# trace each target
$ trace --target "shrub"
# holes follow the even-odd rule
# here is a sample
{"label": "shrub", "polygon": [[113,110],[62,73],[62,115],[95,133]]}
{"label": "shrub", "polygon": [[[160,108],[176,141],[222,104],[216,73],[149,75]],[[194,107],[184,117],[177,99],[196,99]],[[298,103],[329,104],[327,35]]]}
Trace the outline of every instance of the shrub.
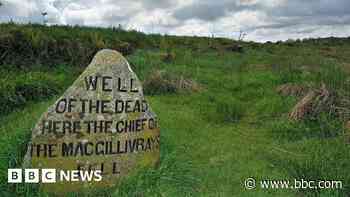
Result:
{"label": "shrub", "polygon": [[1,116],[10,112],[14,109],[20,107],[24,105],[26,101],[24,97],[20,95],[16,94],[13,87],[6,86],[0,88],[0,106]]}
{"label": "shrub", "polygon": [[129,55],[133,53],[135,49],[134,48],[130,43],[126,42],[121,42],[118,44],[114,44],[113,48],[111,49],[114,49],[118,51],[124,55]]}
{"label": "shrub", "polygon": [[2,28],[7,25],[3,23],[0,27],[0,65],[13,65],[19,68],[29,70],[32,65],[43,65],[51,67],[61,64],[70,64],[76,66],[86,66],[90,61],[93,55],[100,49],[107,48],[117,50],[124,55],[130,55],[134,50],[133,46],[137,46],[134,42],[144,42],[141,38],[142,33],[132,32],[134,33],[118,32],[113,32],[112,30],[106,29],[106,31],[95,31],[97,30],[87,28],[83,31],[78,27],[58,27],[54,26],[48,27],[40,27],[32,28],[33,25],[17,26],[14,25],[9,28]]}
{"label": "shrub", "polygon": [[57,94],[58,91],[44,84],[24,84],[20,85],[17,85],[15,89],[16,95],[21,96],[27,100],[39,100],[49,98],[53,95]]}
{"label": "shrub", "polygon": [[30,73],[21,74],[17,75],[16,80],[10,80],[6,79],[1,83],[0,92],[0,110],[2,115],[6,114],[13,111],[17,108],[23,107],[28,101],[38,101],[43,100],[49,98],[58,93],[60,89],[56,81],[52,80],[50,75],[45,73],[37,72],[28,72]]}

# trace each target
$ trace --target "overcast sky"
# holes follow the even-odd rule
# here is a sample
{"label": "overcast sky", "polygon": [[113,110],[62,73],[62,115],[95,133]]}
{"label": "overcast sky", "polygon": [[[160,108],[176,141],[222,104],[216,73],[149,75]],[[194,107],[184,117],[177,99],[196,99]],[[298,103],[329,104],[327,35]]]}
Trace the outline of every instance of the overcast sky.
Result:
{"label": "overcast sky", "polygon": [[350,0],[0,0],[3,4],[0,8],[0,22],[14,21],[23,23],[32,22],[43,23],[41,12],[48,12],[47,19],[50,24],[62,24],[96,26],[108,27],[121,25],[128,29],[134,29],[148,33],[160,33],[165,34],[209,36],[237,38],[240,30],[247,33],[246,40],[261,41],[270,41],[284,40],[291,38],[320,37],[336,36],[345,37],[350,36]]}

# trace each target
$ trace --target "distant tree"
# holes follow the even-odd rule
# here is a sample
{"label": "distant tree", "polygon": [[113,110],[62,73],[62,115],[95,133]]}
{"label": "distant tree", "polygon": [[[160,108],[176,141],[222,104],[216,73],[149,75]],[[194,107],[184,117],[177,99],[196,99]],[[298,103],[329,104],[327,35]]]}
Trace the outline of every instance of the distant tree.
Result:
{"label": "distant tree", "polygon": [[3,5],[1,1],[0,4],[1,7]]}
{"label": "distant tree", "polygon": [[240,29],[238,38],[237,42],[234,42],[232,46],[228,48],[229,50],[234,51],[241,53],[243,53],[243,48],[242,44],[244,39],[247,34],[248,33],[245,33],[242,29],[241,31]]}
{"label": "distant tree", "polygon": [[123,29],[122,25],[120,24],[118,24],[117,31],[122,31]]}
{"label": "distant tree", "polygon": [[244,36],[247,36],[247,33],[246,33],[242,30],[240,30],[239,33],[238,41],[241,41],[239,42],[244,41],[242,40],[246,37]]}
{"label": "distant tree", "polygon": [[43,17],[43,24],[45,25],[47,22],[46,16],[49,14],[46,12],[42,12],[41,14]]}

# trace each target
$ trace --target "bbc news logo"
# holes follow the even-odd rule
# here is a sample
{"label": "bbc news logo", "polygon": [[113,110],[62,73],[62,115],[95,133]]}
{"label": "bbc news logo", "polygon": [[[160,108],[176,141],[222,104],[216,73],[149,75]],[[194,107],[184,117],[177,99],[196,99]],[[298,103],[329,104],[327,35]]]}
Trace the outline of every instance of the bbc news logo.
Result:
{"label": "bbc news logo", "polygon": [[102,171],[98,170],[94,171],[72,170],[63,171],[65,170],[56,171],[56,169],[8,169],[8,183],[45,183],[68,182],[90,182],[94,181],[97,182],[102,181]]}

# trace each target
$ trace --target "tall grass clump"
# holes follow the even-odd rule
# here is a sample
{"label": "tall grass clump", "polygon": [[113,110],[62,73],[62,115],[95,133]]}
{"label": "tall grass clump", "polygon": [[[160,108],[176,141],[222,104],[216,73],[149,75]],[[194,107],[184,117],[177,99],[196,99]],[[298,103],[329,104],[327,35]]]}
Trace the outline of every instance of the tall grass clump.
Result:
{"label": "tall grass clump", "polygon": [[245,111],[244,104],[236,99],[232,97],[218,97],[215,102],[216,104],[216,112],[215,114],[216,118],[214,118],[220,122],[232,123],[236,123],[240,121],[243,117],[245,113]]}
{"label": "tall grass clump", "polygon": [[145,94],[152,95],[167,94],[171,93],[192,92],[199,92],[202,88],[198,83],[191,79],[186,78],[182,75],[177,75],[179,74],[169,72],[165,70],[153,70],[155,71],[151,71],[144,81],[144,88]]}
{"label": "tall grass clump", "polygon": [[165,193],[169,196],[193,196],[196,192],[195,190],[198,186],[199,180],[193,176],[192,172],[194,167],[190,161],[184,162],[176,162],[178,159],[176,155],[180,153],[171,153],[162,160],[161,165],[158,169],[144,169],[139,171],[135,174],[129,178],[124,180],[117,188],[113,193],[112,196],[118,197],[141,196],[162,196],[163,193]]}
{"label": "tall grass clump", "polygon": [[[193,162],[188,157],[188,155],[184,154],[187,150],[184,146],[176,147],[168,138],[164,136],[161,142],[161,161],[159,166],[155,169],[142,169],[131,176],[127,179],[122,180],[119,186],[113,191],[111,196],[120,197],[126,197],[133,196],[131,197],[146,196],[194,196],[199,185],[200,180],[194,172],[195,171]],[[185,162],[178,162],[183,161]]]}
{"label": "tall grass clump", "polygon": [[290,64],[291,65],[283,66],[278,66],[274,69],[276,70],[280,78],[280,84],[291,83],[297,83],[302,81],[302,70],[297,67],[296,65]]}
{"label": "tall grass clump", "polygon": [[349,188],[347,186],[350,182],[349,177],[346,172],[350,171],[349,148],[341,139],[334,139],[330,140],[314,140],[302,141],[290,145],[287,147],[297,154],[287,154],[271,155],[271,160],[275,165],[284,170],[287,171],[290,176],[298,180],[304,179],[308,181],[313,180],[341,181],[342,188],[314,189],[299,189],[298,192],[305,196],[327,196],[344,197],[349,196],[350,192]]}
{"label": "tall grass clump", "polygon": [[271,137],[277,138],[282,141],[288,141],[288,142],[304,140],[309,139],[326,139],[341,136],[344,132],[342,124],[344,124],[341,121],[335,118],[327,116],[326,114],[321,114],[317,119],[311,120],[305,120],[297,122],[283,119],[277,119],[268,124],[267,126],[270,133]]}
{"label": "tall grass clump", "polygon": [[349,90],[349,84],[346,83],[347,79],[349,79],[349,78],[346,72],[344,72],[343,68],[338,65],[331,62],[327,64],[322,66],[321,66],[320,70],[315,74],[315,80],[317,84],[325,83],[327,87],[331,89],[332,90],[340,90],[345,89]]}
{"label": "tall grass clump", "polygon": [[145,94],[152,95],[162,94],[171,93],[175,93],[177,89],[175,84],[171,82],[173,77],[168,73],[164,73],[164,71],[156,70],[152,72],[151,72],[144,82],[144,90]]}

